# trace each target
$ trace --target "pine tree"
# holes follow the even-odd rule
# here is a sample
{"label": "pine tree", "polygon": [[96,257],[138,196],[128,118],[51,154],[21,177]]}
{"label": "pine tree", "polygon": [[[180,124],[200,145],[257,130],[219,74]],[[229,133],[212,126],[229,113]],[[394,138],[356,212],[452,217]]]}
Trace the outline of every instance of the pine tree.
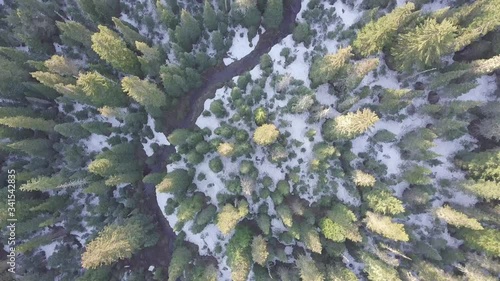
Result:
{"label": "pine tree", "polygon": [[40,118],[34,118],[22,116],[15,116],[13,117],[8,117],[0,118],[0,124],[13,128],[23,128],[27,129],[43,131],[48,132],[52,132],[54,127],[57,124],[51,120],[47,120]]}
{"label": "pine tree", "polygon": [[403,6],[396,8],[390,13],[380,18],[376,21],[372,21],[362,28],[358,34],[357,37],[353,43],[356,53],[359,53],[364,56],[370,55],[380,51],[385,47],[392,43],[399,30],[407,24],[411,18],[412,11],[415,9],[415,4],[410,2]]}
{"label": "pine tree", "polygon": [[447,223],[459,228],[463,227],[475,230],[483,230],[483,228],[479,222],[476,219],[468,217],[468,216],[454,209],[447,205],[436,210],[436,216]]}
{"label": "pine tree", "polygon": [[226,204],[218,214],[217,217],[217,225],[220,230],[224,235],[228,235],[236,226],[239,221],[247,215],[249,211],[248,208],[248,204],[245,200],[241,200],[243,201],[238,202],[237,207],[235,207],[230,204]]}
{"label": "pine tree", "polygon": [[217,30],[218,26],[217,15],[212,6],[208,0],[205,0],[203,12],[203,16],[204,24],[208,31],[212,31]]}
{"label": "pine tree", "polygon": [[139,75],[141,74],[139,62],[136,55],[129,49],[127,47],[124,41],[113,31],[105,26],[99,25],[99,32],[93,34],[91,38],[92,42],[92,49],[104,60],[109,63],[118,70],[133,75]]}
{"label": "pine tree", "polygon": [[378,67],[379,63],[379,58],[373,58],[369,59],[366,59],[349,66],[348,73],[345,83],[345,87],[348,92],[356,88],[361,82],[366,75]]}
{"label": "pine tree", "polygon": [[267,247],[267,243],[265,239],[260,235],[253,237],[252,246],[251,244],[252,250],[252,257],[254,262],[261,265],[261,266],[265,266],[267,261],[267,258],[269,254]]}
{"label": "pine tree", "polygon": [[86,249],[82,256],[82,267],[88,269],[94,269],[104,265],[109,265],[119,260],[130,258],[134,252],[140,248],[140,243],[137,239],[137,236],[142,236],[140,226],[133,224],[127,224],[122,226],[116,225],[108,225],[99,233],[98,237],[87,244]]}
{"label": "pine tree", "polygon": [[493,200],[500,200],[500,184],[499,182],[489,181],[479,181],[475,182],[466,182],[461,185],[464,189],[488,201]]}
{"label": "pine tree", "polygon": [[378,213],[386,215],[387,214],[394,215],[399,214],[405,211],[402,201],[393,196],[389,190],[385,189],[375,189],[371,191],[366,195],[366,201],[369,208]]}
{"label": "pine tree", "polygon": [[459,165],[468,172],[471,177],[478,180],[491,181],[500,182],[500,148],[495,150],[488,150],[480,152],[471,152],[467,153],[460,158],[458,162]]}
{"label": "pine tree", "polygon": [[54,55],[49,59],[45,61],[44,60],[44,64],[50,72],[58,74],[62,76],[75,76],[79,73],[78,68],[76,64],[72,61],[64,57],[58,55]]}
{"label": "pine tree", "polygon": [[492,73],[496,70],[500,68],[500,55],[498,55],[491,58],[482,60],[477,60],[472,62],[470,66],[471,68],[471,72],[476,75],[478,75],[478,76]]}
{"label": "pine tree", "polygon": [[334,119],[331,119],[325,122],[322,127],[322,134],[326,141],[331,141],[347,139],[351,139],[363,133],[376,123],[379,119],[377,115],[369,109],[366,108],[361,111],[359,110],[355,113],[350,112],[344,115],[340,115]]}
{"label": "pine tree", "polygon": [[156,10],[158,14],[160,21],[168,28],[173,29],[177,26],[178,22],[177,16],[176,15],[172,9],[170,5],[164,6],[166,5],[163,5],[161,0],[157,0],[156,3]]}
{"label": "pine tree", "polygon": [[341,226],[333,221],[329,218],[323,218],[320,223],[320,227],[323,234],[326,238],[331,240],[335,242],[344,242],[346,238],[345,235],[345,229]]}
{"label": "pine tree", "polygon": [[[330,220],[342,228],[341,232],[345,237],[345,238],[354,242],[361,242],[362,238],[359,232],[358,227],[355,223],[357,220],[356,216],[349,208],[342,204],[335,204],[332,208],[327,214],[325,218]],[[336,236],[340,239],[342,237]],[[320,226],[321,228],[321,221]]]}
{"label": "pine tree", "polygon": [[140,42],[145,42],[147,39],[142,36],[142,35],[118,18],[112,16],[112,20],[116,27],[118,31],[122,34],[123,38],[128,44],[129,46],[134,47],[137,41]]}
{"label": "pine tree", "polygon": [[354,272],[345,267],[336,265],[337,266],[328,266],[327,269],[328,271],[327,276],[327,280],[330,281],[357,281],[358,279]]}
{"label": "pine tree", "polygon": [[129,76],[123,78],[121,82],[122,87],[125,93],[126,93],[137,102],[143,106],[152,116],[156,115],[156,111],[161,107],[166,105],[166,95],[154,84],[146,80],[142,80],[135,76]]}
{"label": "pine tree", "polygon": [[40,157],[49,158],[53,153],[52,147],[52,143],[47,139],[40,139],[27,139],[8,144],[8,147],[15,150],[23,152],[31,156],[36,157]]}
{"label": "pine tree", "polygon": [[56,22],[56,24],[59,29],[61,33],[60,37],[63,42],[68,45],[81,45],[86,49],[90,49],[92,44],[91,37],[93,33],[83,25],[75,21],[68,20],[64,22]]}
{"label": "pine tree", "polygon": [[91,103],[97,106],[106,106],[116,107],[123,106],[127,104],[127,99],[125,95],[122,91],[119,84],[95,71],[94,72],[80,73],[76,84],[81,91],[88,97]]}
{"label": "pine tree", "polygon": [[179,224],[192,220],[201,209],[203,207],[204,201],[202,196],[198,193],[191,197],[189,197],[181,201],[177,210],[177,216],[179,220]]}
{"label": "pine tree", "polygon": [[364,271],[368,274],[368,279],[371,281],[401,281],[396,270],[390,266],[374,256],[365,252],[361,256],[362,261],[365,263]]}
{"label": "pine tree", "polygon": [[464,229],[459,232],[460,239],[461,238],[464,240],[466,245],[473,249],[482,252],[484,252],[488,255],[495,257],[500,257],[500,231],[496,229],[473,230],[469,229]]}
{"label": "pine tree", "polygon": [[283,0],[268,0],[267,3],[265,11],[263,15],[264,26],[267,28],[272,29],[277,29],[280,25],[283,20]]}
{"label": "pine tree", "polygon": [[417,165],[414,165],[407,169],[403,174],[403,179],[409,183],[409,184],[418,185],[426,185],[431,183],[432,182],[429,176],[432,172],[431,170],[425,167]]}
{"label": "pine tree", "polygon": [[235,233],[227,245],[226,250],[227,257],[227,262],[231,270],[231,280],[238,281],[246,281],[248,277],[252,264],[252,255],[251,244],[252,238],[250,230],[245,226],[235,228]]}
{"label": "pine tree", "polygon": [[168,268],[168,273],[169,279],[173,280],[177,280],[178,278],[182,276],[183,272],[186,270],[186,266],[188,265],[192,258],[192,254],[189,250],[189,249],[181,245],[182,246],[177,246],[172,254],[172,259]]}
{"label": "pine tree", "polygon": [[354,183],[358,186],[363,187],[372,187],[375,185],[376,181],[375,177],[374,176],[364,172],[360,170],[355,170],[353,178]]}
{"label": "pine tree", "polygon": [[457,280],[458,279],[454,278],[445,272],[444,270],[429,262],[423,261],[419,261],[413,264],[416,269],[416,272],[418,272],[418,276],[423,280],[449,281]]}
{"label": "pine tree", "polygon": [[288,206],[284,204],[281,204],[276,207],[276,211],[278,215],[281,219],[282,220],[284,225],[288,227],[291,227],[293,223],[293,214],[291,210]]}
{"label": "pine tree", "polygon": [[170,172],[168,172],[164,179],[155,187],[158,192],[165,192],[177,194],[178,193],[183,193],[188,187],[192,182],[192,176],[190,176],[187,170],[181,169],[177,169]]}
{"label": "pine tree", "polygon": [[120,10],[120,4],[119,0],[78,0],[79,4],[83,11],[85,11],[92,19],[95,22],[111,24],[111,18],[114,16],[119,16],[121,11]]}
{"label": "pine tree", "polygon": [[340,49],[334,54],[329,54],[322,58],[315,60],[312,65],[309,74],[309,78],[311,79],[313,87],[326,83],[333,83],[337,79],[344,76],[347,68],[347,65],[352,55],[351,51],[352,49],[350,45],[348,47]]}
{"label": "pine tree", "polygon": [[275,125],[271,124],[264,124],[256,129],[254,133],[253,140],[259,145],[266,146],[271,144],[275,142],[279,136],[279,132]]}
{"label": "pine tree", "polygon": [[424,68],[436,65],[441,62],[441,56],[451,53],[454,49],[454,40],[457,32],[457,28],[451,21],[446,19],[439,23],[434,19],[427,19],[423,24],[419,26],[413,31],[399,36],[397,45],[392,50],[399,67],[402,70],[409,70],[415,65],[420,68]]}
{"label": "pine tree", "polygon": [[469,5],[464,5],[455,10],[451,18],[455,22],[456,22],[465,28],[460,29],[460,34],[456,41],[455,51],[459,51],[471,43],[477,40],[488,33],[494,30],[500,25],[500,21],[498,17],[500,10],[500,1],[496,0],[479,0],[473,2]]}
{"label": "pine tree", "polygon": [[69,122],[71,123],[66,123],[55,125],[54,130],[64,136],[69,138],[73,138],[77,140],[80,139],[90,136],[90,133],[86,130],[78,123],[77,123]]}
{"label": "pine tree", "polygon": [[164,59],[158,47],[152,46],[154,47],[150,47],[145,43],[137,41],[136,40],[135,45],[136,49],[144,55],[138,57],[139,63],[140,61],[142,72],[149,76],[158,76],[161,64]]}
{"label": "pine tree", "polygon": [[192,134],[190,130],[186,129],[175,129],[167,138],[171,145],[178,146],[184,144],[186,141],[190,136]]}
{"label": "pine tree", "polygon": [[57,89],[56,86],[60,84],[62,85],[74,83],[74,78],[64,77],[58,74],[42,71],[36,71],[30,73],[32,77],[39,81],[42,84],[48,87]]}
{"label": "pine tree", "polygon": [[322,245],[320,239],[319,234],[315,229],[315,228],[310,225],[306,224],[304,224],[301,228],[301,240],[303,240],[306,247],[308,249],[315,253],[321,254],[322,249]]}
{"label": "pine tree", "polygon": [[261,126],[265,124],[267,121],[267,116],[268,116],[267,112],[264,107],[260,107],[256,109],[254,113],[254,120],[257,126]]}
{"label": "pine tree", "polygon": [[199,39],[201,35],[201,30],[198,22],[187,10],[182,10],[181,15],[181,19],[180,24],[176,27],[175,32],[175,37],[176,41],[186,52],[190,52],[192,49],[192,45],[196,43]]}
{"label": "pine tree", "polygon": [[365,220],[368,229],[389,239],[397,241],[402,241],[406,242],[409,241],[409,238],[405,231],[403,224],[393,223],[390,217],[379,215],[371,212],[367,212]]}
{"label": "pine tree", "polygon": [[217,148],[218,153],[222,156],[225,157],[231,157],[234,153],[235,149],[234,144],[230,143],[221,143]]}
{"label": "pine tree", "polygon": [[296,261],[296,266],[299,268],[301,280],[306,281],[324,281],[325,279],[324,274],[319,270],[314,261],[314,260],[303,255],[302,255],[298,257]]}

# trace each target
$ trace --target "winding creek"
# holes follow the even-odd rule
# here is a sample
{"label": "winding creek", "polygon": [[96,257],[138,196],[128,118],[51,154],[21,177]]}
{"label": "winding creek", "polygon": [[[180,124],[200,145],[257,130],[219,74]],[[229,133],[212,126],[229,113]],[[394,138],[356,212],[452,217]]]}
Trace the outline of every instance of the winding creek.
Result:
{"label": "winding creek", "polygon": [[[215,96],[216,90],[232,79],[250,70],[259,64],[261,56],[269,52],[274,45],[279,44],[282,40],[293,32],[296,17],[301,8],[301,0],[284,0],[284,18],[278,30],[268,30],[261,34],[258,42],[253,51],[241,59],[226,66],[216,66],[206,71],[203,75],[203,85],[197,89],[193,89],[180,99],[176,110],[166,113],[164,117],[164,128],[163,133],[167,136],[174,130],[180,128],[194,128],[196,120],[203,110],[205,101]],[[173,250],[176,235],[169,224],[157,202],[155,186],[151,184],[142,183],[145,194],[145,207],[153,214],[158,227],[157,231],[160,233],[160,240],[155,246],[143,249],[132,258],[130,265],[139,264],[146,267],[152,265],[166,269],[169,265]],[[154,163],[146,166],[144,170],[144,175],[166,171],[167,160],[169,155],[176,150],[171,146],[164,146],[153,155],[155,159]],[[146,158],[143,150],[139,158]]]}

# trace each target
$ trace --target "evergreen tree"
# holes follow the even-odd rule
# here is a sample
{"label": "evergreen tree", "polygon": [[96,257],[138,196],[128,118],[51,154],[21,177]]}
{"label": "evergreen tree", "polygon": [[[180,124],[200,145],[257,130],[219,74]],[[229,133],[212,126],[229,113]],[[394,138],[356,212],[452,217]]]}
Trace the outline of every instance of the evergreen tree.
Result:
{"label": "evergreen tree", "polygon": [[[332,230],[336,231],[338,227],[343,228],[337,233],[332,232],[330,237],[337,237],[334,239],[342,239],[341,235],[344,235],[346,239],[350,240],[354,242],[361,242],[361,236],[359,232],[358,227],[355,223],[357,220],[356,216],[349,208],[342,204],[335,204],[332,208],[327,214],[325,218],[330,220],[336,224]],[[324,226],[323,228],[328,232],[328,225],[323,222]],[[322,224],[320,221],[320,228]]]}
{"label": "evergreen tree", "polygon": [[95,22],[111,24],[111,20],[113,16],[119,16],[121,12],[120,8],[120,4],[119,0],[78,0],[79,4],[83,11],[85,11],[91,18]]}
{"label": "evergreen tree", "polygon": [[164,60],[160,52],[159,48],[154,46],[150,47],[145,43],[136,41],[135,44],[136,49],[144,55],[138,57],[139,63],[140,61],[142,71],[147,75],[152,76],[158,76],[162,60]]}
{"label": "evergreen tree", "polygon": [[62,22],[56,22],[56,24],[59,29],[61,33],[60,37],[63,42],[68,45],[81,45],[86,49],[90,49],[92,44],[91,38],[92,32],[79,22],[69,20]]}
{"label": "evergreen tree", "polygon": [[34,118],[23,116],[15,116],[13,117],[8,117],[0,118],[0,124],[13,128],[23,128],[27,129],[43,131],[48,132],[52,132],[54,127],[57,124],[51,120],[47,120],[40,118]]}
{"label": "evergreen tree", "polygon": [[228,114],[226,110],[222,101],[222,100],[217,99],[217,100],[212,101],[209,108],[212,113],[218,118],[223,118],[227,116]]}
{"label": "evergreen tree", "polygon": [[129,76],[123,78],[121,82],[122,87],[125,93],[126,93],[137,102],[143,106],[150,114],[154,116],[158,115],[157,110],[161,107],[166,105],[166,97],[164,93],[154,84],[146,80],[142,80],[135,76]]}
{"label": "evergreen tree", "polygon": [[458,163],[461,167],[467,171],[472,178],[479,180],[500,182],[500,148],[495,150],[490,150],[474,153],[475,152],[466,153],[459,159]]}
{"label": "evergreen tree", "polygon": [[378,116],[373,112],[369,109],[366,108],[359,112],[359,110],[355,113],[350,112],[344,115],[340,115],[334,119],[331,119],[325,122],[322,127],[322,134],[326,141],[331,141],[347,139],[351,139],[365,132],[370,127],[379,120]]}
{"label": "evergreen tree", "polygon": [[191,134],[191,131],[187,129],[175,129],[167,138],[171,145],[178,146],[184,144]]}
{"label": "evergreen tree", "polygon": [[209,168],[210,168],[212,172],[217,173],[221,172],[223,169],[223,164],[220,158],[218,157],[214,158],[209,161]]}
{"label": "evergreen tree", "polygon": [[238,202],[237,207],[235,207],[230,204],[226,204],[218,214],[217,217],[217,225],[220,230],[224,235],[228,235],[236,226],[239,221],[247,215],[249,211],[248,208],[248,204],[245,200],[241,200],[243,201]]}
{"label": "evergreen tree", "polygon": [[326,83],[333,83],[337,79],[344,76],[347,68],[348,63],[352,55],[351,50],[353,49],[349,46],[338,50],[336,54],[329,54],[322,58],[315,60],[312,65],[309,74],[309,78],[311,79],[313,87]]}
{"label": "evergreen tree", "polygon": [[363,253],[361,256],[362,261],[365,263],[364,271],[368,274],[368,279],[371,281],[401,281],[396,270],[379,259],[368,253]]}
{"label": "evergreen tree", "polygon": [[417,165],[414,165],[407,169],[403,174],[403,179],[409,183],[409,184],[418,185],[424,185],[429,184],[432,182],[429,176],[432,173],[431,170],[425,167]]}
{"label": "evergreen tree", "polygon": [[264,26],[267,28],[271,29],[275,29],[279,28],[280,25],[283,20],[283,0],[268,0],[267,3],[265,11],[263,15]]}
{"label": "evergreen tree", "polygon": [[467,182],[462,184],[462,187],[466,190],[488,201],[493,200],[500,200],[500,184],[499,182],[489,181],[479,181],[477,182]]}
{"label": "evergreen tree", "polygon": [[90,136],[90,133],[86,130],[78,123],[74,123],[70,122],[71,123],[65,123],[56,125],[54,128],[55,131],[66,137],[73,138],[77,140],[80,139]]}
{"label": "evergreen tree", "polygon": [[133,75],[140,75],[140,65],[136,55],[129,49],[127,47],[124,41],[113,31],[105,26],[99,25],[99,32],[93,34],[91,38],[92,42],[92,49],[104,60],[109,63],[118,70]]}
{"label": "evergreen tree", "polygon": [[256,129],[254,133],[253,140],[259,145],[266,146],[271,144],[275,142],[279,136],[279,132],[275,125],[271,124],[264,124]]}
{"label": "evergreen tree", "polygon": [[463,227],[475,230],[483,230],[483,228],[479,222],[476,219],[468,217],[468,216],[458,211],[453,209],[449,206],[444,206],[436,210],[436,216],[447,223],[459,228]]}
{"label": "evergreen tree", "polygon": [[108,106],[117,107],[126,105],[127,101],[126,97],[121,89],[119,84],[112,80],[104,76],[97,72],[88,72],[86,73],[80,73],[80,74],[76,82],[76,84],[81,91],[88,97],[91,103],[97,106]]}
{"label": "evergreen tree", "polygon": [[76,76],[78,73],[78,68],[74,62],[64,57],[58,55],[54,55],[49,59],[43,62],[45,66],[50,72],[58,74],[62,76]]}
{"label": "evergreen tree", "polygon": [[192,45],[196,43],[199,39],[201,35],[201,30],[199,24],[195,18],[186,10],[182,10],[180,24],[176,27],[175,32],[175,37],[176,41],[185,51],[190,52],[192,49]]}
{"label": "evergreen tree", "polygon": [[341,226],[333,221],[329,218],[325,218],[321,220],[320,225],[321,230],[323,234],[326,238],[331,240],[335,242],[344,242],[346,237],[345,234],[345,229]]}
{"label": "evergreen tree", "polygon": [[251,268],[252,262],[252,253],[251,246],[252,237],[250,231],[247,227],[243,226],[244,227],[237,227],[235,233],[231,239],[226,247],[227,251],[226,251],[228,259],[227,260],[228,264],[231,269],[231,280],[238,281],[243,281],[247,280]]}
{"label": "evergreen tree", "polygon": [[134,252],[140,248],[141,244],[138,240],[142,237],[140,225],[134,224],[126,224],[124,225],[108,225],[99,233],[98,237],[87,244],[86,249],[82,256],[82,266],[87,269],[94,269],[104,265],[109,265],[119,260],[130,258]]}
{"label": "evergreen tree", "polygon": [[385,189],[375,189],[371,191],[366,195],[366,201],[369,207],[374,211],[385,215],[387,214],[394,215],[399,214],[405,211],[402,201],[393,196],[389,190]]}
{"label": "evergreen tree", "polygon": [[364,172],[360,170],[355,170],[353,178],[354,183],[358,186],[363,187],[372,187],[375,185],[376,181],[375,177],[374,176]]}
{"label": "evergreen tree", "polygon": [[276,211],[278,215],[281,219],[282,220],[284,225],[288,227],[291,227],[293,223],[293,214],[291,210],[288,206],[284,204],[281,204],[276,207]]}
{"label": "evergreen tree", "polygon": [[251,244],[252,250],[252,257],[254,262],[262,266],[265,266],[266,264],[269,253],[267,247],[267,243],[265,239],[260,235],[259,236],[255,236],[252,241],[252,246]]}
{"label": "evergreen tree", "polygon": [[145,42],[146,40],[143,36],[124,22],[118,18],[112,16],[112,20],[116,27],[118,31],[122,34],[123,38],[128,44],[130,46],[134,47],[137,41],[140,42]]}
{"label": "evergreen tree", "polygon": [[37,138],[38,139],[27,139],[8,144],[8,147],[15,150],[21,151],[31,156],[38,157],[42,157],[49,158],[53,153],[52,144],[49,140]]}
{"label": "evergreen tree", "polygon": [[380,18],[376,21],[372,21],[362,28],[357,35],[357,37],[353,43],[356,53],[366,56],[373,54],[380,51],[385,47],[394,42],[395,37],[400,29],[406,25],[412,18],[411,16],[412,12],[415,8],[415,4],[410,2],[403,6],[396,8],[390,13]]}
{"label": "evergreen tree", "polygon": [[221,143],[217,148],[217,150],[220,155],[224,157],[230,157],[234,154],[235,150],[234,144],[230,143]]}
{"label": "evergreen tree", "polygon": [[213,31],[217,30],[218,26],[218,24],[217,15],[212,6],[208,0],[205,0],[204,4],[203,15],[204,24],[208,31]]}
{"label": "evergreen tree", "polygon": [[160,21],[168,27],[168,28],[173,29],[177,26],[178,22],[177,16],[176,15],[172,9],[173,8],[169,5],[165,6],[162,2],[161,0],[157,0],[156,3],[156,10],[158,14]]}
{"label": "evergreen tree", "polygon": [[177,169],[170,172],[168,172],[164,179],[155,187],[158,192],[165,192],[177,194],[180,193],[184,193],[185,191],[192,182],[192,176],[190,176],[187,170],[181,169]]}
{"label": "evergreen tree", "polygon": [[264,125],[267,121],[267,112],[264,107],[260,107],[256,109],[254,113],[254,120],[257,126],[260,126]]}
{"label": "evergreen tree", "polygon": [[324,274],[319,270],[314,261],[314,260],[303,255],[302,255],[297,258],[296,262],[296,266],[297,266],[300,272],[300,276],[301,280],[306,281],[324,281],[325,279]]}
{"label": "evergreen tree", "polygon": [[303,240],[306,247],[308,249],[315,253],[320,254],[321,254],[322,249],[322,245],[320,239],[319,234],[314,228],[307,224],[304,224],[301,228],[301,240]]}
{"label": "evergreen tree", "polygon": [[329,281],[357,281],[358,279],[356,275],[352,271],[345,267],[341,266],[330,266],[328,267],[327,268],[328,272],[326,278]]}
{"label": "evergreen tree", "polygon": [[445,19],[440,24],[434,19],[427,19],[423,24],[419,26],[413,31],[399,36],[397,45],[393,49],[394,55],[400,69],[410,69],[415,65],[422,68],[429,67],[440,63],[442,56],[453,52],[455,36],[458,28],[450,21]]}
{"label": "evergreen tree", "polygon": [[494,257],[500,257],[500,231],[495,229],[474,230],[468,229],[464,229],[459,232],[460,236],[470,248],[478,251],[483,252]]}
{"label": "evergreen tree", "polygon": [[402,241],[406,242],[409,241],[409,238],[405,231],[403,224],[393,223],[390,217],[379,215],[371,212],[367,212],[365,220],[368,229],[389,239],[397,241]]}
{"label": "evergreen tree", "polygon": [[192,258],[192,254],[189,250],[189,249],[180,245],[181,246],[177,246],[172,254],[172,259],[168,268],[168,273],[169,279],[173,280],[177,280],[178,278],[182,276],[183,272],[186,270],[186,266],[188,265]]}

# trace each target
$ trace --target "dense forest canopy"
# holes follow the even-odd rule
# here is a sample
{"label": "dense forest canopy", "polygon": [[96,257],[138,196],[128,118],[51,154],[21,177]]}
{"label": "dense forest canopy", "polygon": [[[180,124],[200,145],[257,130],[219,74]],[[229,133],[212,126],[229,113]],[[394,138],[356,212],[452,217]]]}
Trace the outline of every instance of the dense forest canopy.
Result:
{"label": "dense forest canopy", "polygon": [[453,280],[490,281],[500,277],[500,0],[23,0],[0,0],[0,179],[2,183],[0,211],[0,280],[75,281],[148,280],[244,280],[323,281]]}

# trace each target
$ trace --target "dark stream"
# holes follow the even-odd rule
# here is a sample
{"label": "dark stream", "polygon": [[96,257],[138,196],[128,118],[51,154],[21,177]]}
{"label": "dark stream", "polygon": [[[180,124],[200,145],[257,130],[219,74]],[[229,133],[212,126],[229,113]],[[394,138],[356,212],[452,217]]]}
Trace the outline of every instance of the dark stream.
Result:
{"label": "dark stream", "polygon": [[[261,56],[269,52],[271,48],[293,32],[296,17],[301,8],[301,0],[284,0],[284,18],[278,30],[268,30],[261,34],[258,42],[253,51],[241,59],[226,66],[216,66],[206,71],[203,76],[204,83],[201,87],[192,90],[180,99],[178,106],[171,112],[166,113],[164,117],[164,128],[163,133],[167,136],[174,130],[180,128],[194,128],[197,117],[202,113],[205,100],[215,97],[215,91],[233,78],[250,70],[259,64]],[[144,249],[135,255],[130,262],[132,266],[139,264],[146,267],[153,265],[164,269],[168,268],[173,250],[176,236],[157,203],[155,186],[151,184],[143,184],[145,193],[145,205],[154,215],[160,234],[160,240],[157,245]],[[169,155],[176,150],[171,146],[164,146],[154,154],[155,162],[144,169],[145,175],[154,172],[166,172],[166,166]]]}

